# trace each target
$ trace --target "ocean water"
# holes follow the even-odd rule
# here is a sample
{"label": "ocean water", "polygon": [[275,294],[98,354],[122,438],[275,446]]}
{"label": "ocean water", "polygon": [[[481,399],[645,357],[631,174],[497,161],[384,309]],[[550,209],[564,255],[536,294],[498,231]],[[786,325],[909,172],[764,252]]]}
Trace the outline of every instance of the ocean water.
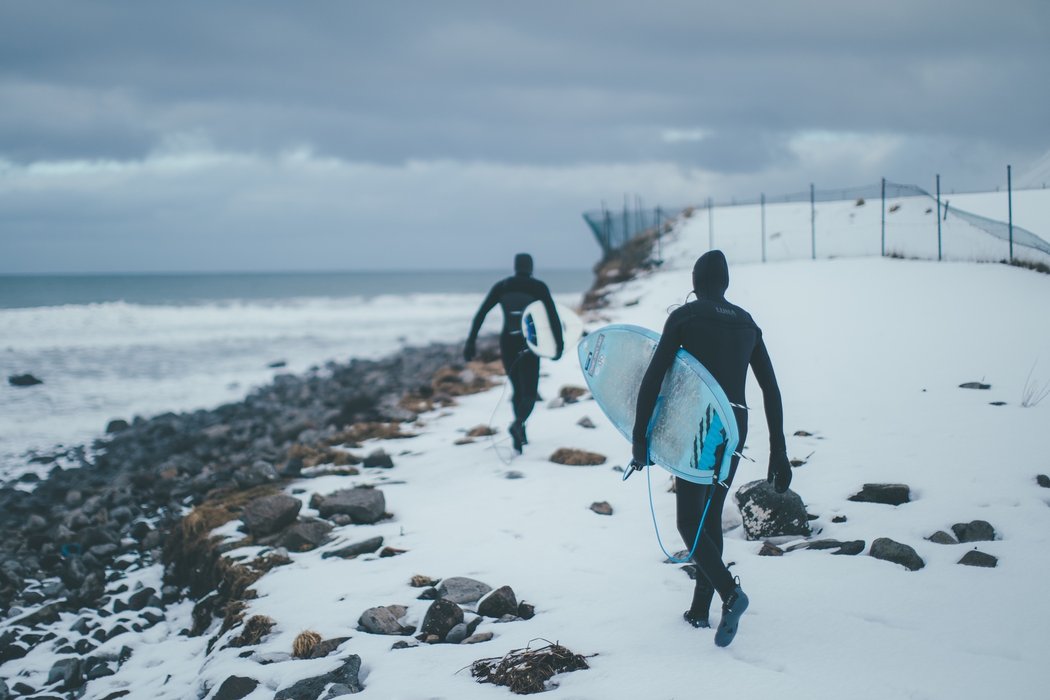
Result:
{"label": "ocean water", "polygon": [[[87,443],[102,435],[109,420],[213,407],[240,399],[281,372],[302,372],[331,360],[381,357],[403,346],[464,339],[475,310],[492,283],[508,273],[501,271],[452,272],[193,275],[60,276],[0,276],[0,483],[32,471],[43,474],[51,466],[30,463],[30,455]],[[568,270],[541,275],[560,303],[575,305],[592,280],[589,270]],[[10,386],[6,377],[26,373],[39,377],[45,383],[26,388]],[[484,330],[499,331],[500,314],[493,310]]]}

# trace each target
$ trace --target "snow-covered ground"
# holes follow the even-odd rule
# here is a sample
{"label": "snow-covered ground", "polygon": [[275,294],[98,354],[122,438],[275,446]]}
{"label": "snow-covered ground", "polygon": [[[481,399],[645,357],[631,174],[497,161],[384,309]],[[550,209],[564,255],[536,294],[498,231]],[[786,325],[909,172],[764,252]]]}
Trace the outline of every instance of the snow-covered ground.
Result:
{"label": "snow-covered ground", "polygon": [[[462,399],[454,409],[425,416],[415,439],[373,444],[394,454],[395,469],[295,482],[285,489],[308,503],[310,495],[372,482],[383,489],[393,520],[335,529],[336,541],[274,570],[257,583],[248,614],[270,615],[278,624],[257,650],[288,653],[295,635],[309,628],[327,638],[351,635],[341,651],[363,658],[363,698],[508,698],[508,690],[472,681],[468,664],[546,639],[590,656],[591,669],[559,676],[551,698],[873,698],[1046,698],[1044,655],[1050,646],[1050,491],[1036,484],[1036,474],[1050,473],[1046,434],[1050,421],[1050,399],[1030,408],[1020,405],[1028,376],[1041,386],[1050,380],[1050,276],[1002,265],[867,258],[732,265],[728,298],[750,310],[765,333],[784,397],[789,457],[809,460],[796,470],[792,488],[803,498],[821,536],[842,540],[890,538],[914,547],[927,565],[917,572],[870,557],[798,551],[779,557],[759,557],[760,542],[748,541],[738,526],[727,533],[726,555],[752,601],[735,642],[724,650],[713,645],[713,631],[692,629],[682,619],[693,585],[679,566],[664,563],[654,535],[644,475],[623,483],[614,468],[629,459],[629,447],[591,401],[551,407],[562,386],[584,384],[574,354],[543,364],[542,397],[532,419],[525,455],[513,458],[504,430],[511,417],[508,391],[501,387]],[[90,683],[87,699],[130,688],[132,698],[191,698],[233,674],[261,680],[251,700],[272,699],[275,690],[338,666],[337,658],[260,665],[230,648],[205,655],[205,640],[177,636],[189,624],[186,604],[145,635],[111,640],[136,649],[117,675]],[[390,650],[397,637],[374,636],[355,630],[360,613],[373,606],[403,603],[409,610],[404,622],[419,626],[429,605],[408,582],[415,573],[433,577],[470,576],[496,587],[507,584],[538,611],[532,620],[480,626],[496,635],[487,643]],[[591,330],[607,322],[630,322],[660,330],[669,308],[686,300],[692,261],[708,247],[707,224],[692,222],[665,239],[660,271],[618,287],[608,308],[584,319]],[[956,564],[973,545],[937,545],[924,538],[974,518],[990,521],[999,537],[977,548],[1000,559],[993,570]],[[767,441],[759,391],[752,381],[748,397],[754,409],[747,452],[733,488],[765,476]],[[377,535],[408,553],[391,558],[321,559],[322,552]],[[680,549],[666,474],[654,467],[650,472],[660,530],[668,548]],[[898,507],[847,501],[867,482],[908,483],[914,501]],[[567,467],[548,461],[559,447],[582,448],[609,456],[602,467]],[[44,645],[0,672],[46,673],[56,657]],[[478,424],[492,424],[501,433],[465,446],[452,444]],[[608,501],[616,510],[607,517],[588,510],[594,501]],[[961,389],[959,383],[979,380],[992,385],[987,391]],[[726,521],[739,523],[735,505],[727,504]],[[577,425],[586,415],[597,428]]]}

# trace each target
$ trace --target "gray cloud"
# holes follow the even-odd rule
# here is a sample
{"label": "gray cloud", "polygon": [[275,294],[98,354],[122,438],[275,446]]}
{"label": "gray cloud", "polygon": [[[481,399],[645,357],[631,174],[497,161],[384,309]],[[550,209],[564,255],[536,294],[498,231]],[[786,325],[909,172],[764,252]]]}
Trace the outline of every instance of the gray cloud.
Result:
{"label": "gray cloud", "polygon": [[[579,236],[578,212],[635,190],[649,201],[671,201],[697,187],[696,199],[802,189],[812,180],[854,184],[881,177],[918,181],[943,168],[964,188],[994,187],[1007,161],[1023,168],[1050,148],[1044,125],[1050,121],[1050,92],[1038,88],[1050,65],[1044,30],[1050,23],[1050,4],[1036,0],[1014,3],[1008,9],[981,2],[893,2],[860,6],[825,0],[723,4],[678,0],[646,5],[620,0],[555,3],[416,2],[354,3],[330,1],[297,6],[282,2],[90,3],[0,1],[0,157],[14,168],[0,185],[0,244],[11,247],[31,201],[37,203],[34,232],[59,228],[63,213],[91,206],[54,184],[14,201],[27,165],[84,160],[150,164],[174,142],[194,141],[194,153],[242,154],[250,164],[231,172],[206,166],[195,171],[202,185],[176,207],[185,226],[206,227],[219,220],[210,191],[245,196],[251,183],[295,200],[309,186],[300,172],[259,173],[293,149],[307,147],[319,158],[380,167],[381,181],[401,190],[401,204],[380,221],[317,198],[311,203],[336,225],[372,227],[399,217],[412,222],[411,201],[431,200],[408,163],[444,162],[444,177],[457,180],[457,204],[438,225],[462,232],[498,221],[508,236],[525,236],[530,227],[556,225]],[[156,226],[152,191],[141,182],[125,182],[113,194],[108,215],[144,228]],[[513,195],[471,179],[474,163],[488,163],[501,178],[523,178],[530,211],[545,206],[549,218],[499,216],[513,205]],[[606,174],[570,195],[543,190],[542,177],[594,175],[599,165]],[[678,176],[638,182],[629,169],[653,165]],[[248,226],[252,217],[232,218],[236,226]],[[368,182],[373,198],[388,196]]]}

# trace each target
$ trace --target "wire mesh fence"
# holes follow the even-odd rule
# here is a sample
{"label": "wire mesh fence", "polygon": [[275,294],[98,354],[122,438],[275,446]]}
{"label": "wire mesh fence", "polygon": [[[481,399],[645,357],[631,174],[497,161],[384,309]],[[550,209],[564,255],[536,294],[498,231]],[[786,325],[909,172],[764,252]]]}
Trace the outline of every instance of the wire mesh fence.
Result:
{"label": "wire mesh fence", "polygon": [[[993,208],[1007,213],[1006,221],[971,212],[953,202],[973,202],[978,194],[941,196],[914,185],[884,181],[872,185],[803,192],[716,204],[709,200],[699,207],[631,208],[626,203],[621,211],[603,209],[585,213],[583,217],[605,253],[614,251],[635,236],[663,227],[671,221],[689,221],[690,226],[705,227],[710,248],[720,248],[737,262],[759,262],[794,259],[869,256],[895,256],[934,259],[1019,262],[1050,266],[1050,242],[1030,230],[1012,223],[1013,192],[995,194],[1003,200]],[[1050,192],[1043,190],[1022,190],[1026,202],[1035,201],[1050,214]]]}

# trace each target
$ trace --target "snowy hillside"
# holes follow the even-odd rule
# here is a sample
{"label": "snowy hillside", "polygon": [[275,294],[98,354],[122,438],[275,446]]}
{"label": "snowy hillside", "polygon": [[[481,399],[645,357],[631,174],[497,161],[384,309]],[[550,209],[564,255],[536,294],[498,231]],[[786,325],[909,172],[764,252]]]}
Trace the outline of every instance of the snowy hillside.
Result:
{"label": "snowy hillside", "polygon": [[[365,469],[361,475],[303,479],[285,487],[311,515],[310,496],[368,483],[382,489],[391,520],[335,528],[333,541],[262,577],[246,614],[270,616],[277,624],[256,648],[222,647],[239,629],[233,629],[207,654],[206,639],[178,636],[189,623],[190,603],[168,609],[168,619],[137,638],[134,654],[116,674],[89,684],[88,699],[130,688],[132,698],[210,697],[230,675],[259,680],[249,699],[268,699],[295,681],[332,670],[347,653],[361,655],[363,698],[501,698],[509,691],[472,680],[470,662],[548,640],[590,657],[590,669],[559,676],[551,698],[873,698],[1044,698],[1050,612],[1050,489],[1038,486],[1036,475],[1050,473],[1046,436],[1050,401],[1023,408],[1026,379],[1041,386],[1050,381],[1050,276],[997,264],[941,263],[875,258],[732,265],[742,254],[726,245],[731,261],[729,299],[750,310],[763,330],[783,392],[790,458],[799,459],[792,486],[805,502],[818,538],[865,541],[865,553],[850,557],[810,550],[764,557],[738,526],[727,533],[726,556],[752,600],[732,647],[716,648],[711,630],[695,630],[682,621],[693,584],[679,566],[665,563],[653,532],[644,474],[623,483],[614,467],[626,463],[630,448],[589,400],[557,406],[561,387],[584,385],[574,353],[543,365],[542,403],[533,415],[524,456],[513,458],[505,429],[511,418],[508,391],[501,387],[462,398],[455,408],[427,415],[411,440],[369,442],[363,453],[381,446],[394,457],[394,469]],[[358,631],[361,614],[372,606],[406,605],[403,624],[419,627],[430,604],[409,583],[413,576],[477,578],[495,588],[508,585],[537,611],[532,619],[499,623],[487,618],[476,631],[493,633],[492,641],[471,645],[439,644],[390,649],[401,638]],[[664,240],[662,267],[613,290],[608,308],[584,318],[590,330],[608,322],[629,322],[660,330],[670,307],[685,302],[693,259],[708,248],[706,225],[687,223]],[[767,438],[758,387],[752,384],[747,397],[753,409],[747,455],[732,489],[765,476]],[[667,475],[654,466],[651,475],[657,518],[666,547],[680,550]],[[351,637],[333,657],[307,661],[287,658],[297,633],[309,629],[327,638]],[[912,546],[926,564],[918,572],[869,556],[866,549],[880,536]],[[929,535],[977,519],[992,523],[998,539],[974,544],[934,544]],[[866,483],[909,484],[913,502],[895,506],[848,501]],[[323,553],[376,536],[405,553],[393,557],[322,558]],[[607,455],[605,465],[572,467],[551,463],[550,454],[565,446]],[[40,648],[18,663],[29,679],[46,674],[56,657]],[[999,559],[994,569],[956,563],[974,547]],[[490,423],[499,433],[457,446],[466,431]],[[601,500],[613,505],[612,516],[595,514],[588,506]],[[144,573],[143,583],[159,587],[159,567]],[[971,380],[992,385],[987,391],[958,388]],[[727,522],[740,523],[734,504],[728,503]],[[253,550],[234,550],[229,556],[255,556]]]}

